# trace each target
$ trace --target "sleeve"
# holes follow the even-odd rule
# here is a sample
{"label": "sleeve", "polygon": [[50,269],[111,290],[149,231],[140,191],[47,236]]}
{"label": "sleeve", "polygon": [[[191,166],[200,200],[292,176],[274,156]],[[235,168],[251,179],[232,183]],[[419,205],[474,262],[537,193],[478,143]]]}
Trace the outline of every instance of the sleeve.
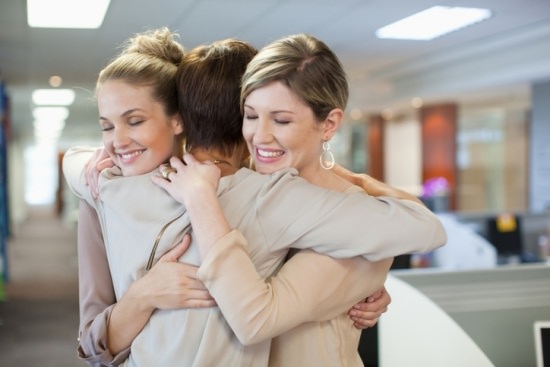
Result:
{"label": "sleeve", "polygon": [[89,203],[93,203],[93,199],[91,193],[84,180],[84,173],[87,162],[88,163],[96,149],[92,147],[71,147],[63,156],[62,168],[64,176],[68,186],[75,195],[81,199],[85,199]]}
{"label": "sleeve", "polygon": [[246,247],[246,241],[238,231],[232,231],[218,242],[208,254],[199,269],[198,276],[216,300],[224,316],[240,341],[246,345],[257,343],[277,336],[305,322],[321,321],[330,319],[348,310],[351,306],[383,286],[392,261],[391,259],[375,263],[370,262],[361,257],[346,259],[336,259],[307,250],[300,251],[287,262],[276,276],[267,281],[260,277],[249,257]]}
{"label": "sleeve", "polygon": [[443,245],[447,240],[444,228],[436,215],[424,206],[410,200],[387,197],[373,197],[361,191],[350,193],[336,192],[312,185],[306,181],[287,172],[280,175],[273,175],[272,182],[258,193],[256,212],[264,238],[269,242],[264,244],[274,251],[287,248],[291,246],[301,249],[310,249],[338,258],[362,256],[371,261],[377,261],[403,254],[417,252],[429,252]]}
{"label": "sleeve", "polygon": [[79,209],[78,231],[77,237],[79,276],[79,304],[80,320],[79,329],[78,356],[92,366],[117,366],[129,356],[129,348],[116,355],[112,356],[107,347],[107,327],[112,309],[116,301],[111,275],[101,230],[95,210],[85,202],[81,201]]}

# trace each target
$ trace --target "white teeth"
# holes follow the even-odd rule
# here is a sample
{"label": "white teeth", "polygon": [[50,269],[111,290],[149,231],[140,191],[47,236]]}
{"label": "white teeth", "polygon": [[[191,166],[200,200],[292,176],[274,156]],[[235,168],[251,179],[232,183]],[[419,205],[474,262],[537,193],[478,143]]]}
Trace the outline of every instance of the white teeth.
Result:
{"label": "white teeth", "polygon": [[281,151],[266,151],[258,149],[257,151],[259,156],[267,158],[273,158],[281,156],[284,153]]}
{"label": "white teeth", "polygon": [[139,151],[133,151],[135,152],[124,154],[120,154],[121,158],[126,159],[128,159],[139,155],[143,152]]}

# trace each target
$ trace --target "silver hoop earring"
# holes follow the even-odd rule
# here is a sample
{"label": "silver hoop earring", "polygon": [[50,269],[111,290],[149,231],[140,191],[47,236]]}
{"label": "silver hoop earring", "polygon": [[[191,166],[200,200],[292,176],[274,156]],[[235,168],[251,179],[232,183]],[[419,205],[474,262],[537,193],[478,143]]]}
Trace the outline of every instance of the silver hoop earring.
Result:
{"label": "silver hoop earring", "polygon": [[320,163],[323,169],[329,170],[333,168],[335,164],[335,159],[333,154],[330,149],[330,145],[328,141],[324,141],[326,142],[323,142],[322,147],[323,151],[320,156]]}

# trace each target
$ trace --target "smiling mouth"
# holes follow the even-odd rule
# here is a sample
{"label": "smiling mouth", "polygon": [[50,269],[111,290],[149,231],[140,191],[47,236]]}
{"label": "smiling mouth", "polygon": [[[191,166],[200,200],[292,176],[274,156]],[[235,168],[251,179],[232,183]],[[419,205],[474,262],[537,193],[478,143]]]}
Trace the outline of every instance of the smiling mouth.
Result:
{"label": "smiling mouth", "polygon": [[117,154],[121,159],[126,160],[136,157],[142,154],[143,152],[143,150],[137,150],[139,151],[135,151],[128,153],[117,153]]}
{"label": "smiling mouth", "polygon": [[257,148],[256,151],[258,156],[262,158],[276,158],[281,156],[285,153],[282,151],[268,151]]}

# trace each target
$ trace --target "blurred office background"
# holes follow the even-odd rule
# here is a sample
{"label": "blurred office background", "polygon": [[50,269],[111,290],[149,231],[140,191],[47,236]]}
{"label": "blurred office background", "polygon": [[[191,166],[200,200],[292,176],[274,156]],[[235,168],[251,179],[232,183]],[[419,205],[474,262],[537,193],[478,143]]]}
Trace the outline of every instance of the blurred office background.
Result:
{"label": "blurred office background", "polygon": [[[9,358],[17,365],[25,365],[30,359],[10,348],[32,341],[38,358],[48,349],[79,365],[74,356],[77,317],[75,228],[77,200],[65,187],[58,168],[64,151],[72,145],[101,145],[93,92],[97,73],[118,52],[120,44],[138,31],[165,26],[177,32],[186,48],[228,37],[245,39],[259,48],[278,37],[300,32],[310,33],[325,41],[340,57],[349,76],[351,94],[344,125],[332,144],[338,163],[414,193],[441,217],[449,233],[449,245],[433,254],[400,258],[392,275],[404,280],[425,294],[454,319],[496,366],[534,365],[532,324],[536,319],[550,319],[550,240],[550,2],[546,0],[457,1],[274,0],[92,1],[106,9],[105,17],[90,25],[92,10],[77,0],[59,7],[60,0],[19,0],[0,3],[0,301],[0,366]],[[382,27],[435,6],[486,9],[474,23],[431,39],[394,39],[380,33]],[[73,20],[73,24],[49,29],[29,11],[32,5],[43,6],[37,11],[50,19]],[[41,302],[64,331],[57,330],[35,310]],[[40,101],[43,90],[59,92],[66,102]],[[440,12],[436,20],[424,21],[422,25],[448,25]],[[82,21],[67,12],[84,10],[86,16]],[[20,326],[29,317],[39,325],[34,328]],[[47,339],[56,346],[44,347]],[[50,334],[36,331],[50,328]]]}

